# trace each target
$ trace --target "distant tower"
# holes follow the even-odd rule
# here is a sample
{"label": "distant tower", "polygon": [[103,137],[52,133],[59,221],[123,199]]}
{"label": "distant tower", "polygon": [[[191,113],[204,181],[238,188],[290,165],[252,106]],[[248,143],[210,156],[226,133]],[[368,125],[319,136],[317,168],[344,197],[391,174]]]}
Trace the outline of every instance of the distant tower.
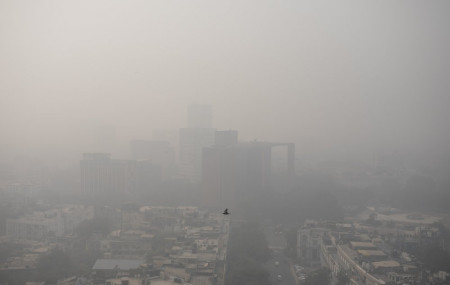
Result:
{"label": "distant tower", "polygon": [[200,181],[201,177],[202,169],[202,154],[203,148],[211,146],[214,144],[214,129],[208,128],[184,128],[180,130],[180,155],[179,159],[180,163],[180,173],[182,177],[186,178],[192,182],[196,182]]}
{"label": "distant tower", "polygon": [[216,142],[215,146],[203,148],[202,179],[202,200],[203,206],[207,208],[224,207],[228,205],[236,205],[243,200],[252,200],[271,187],[272,187],[272,159],[271,152],[274,147],[284,147],[287,167],[285,180],[289,182],[293,180],[295,171],[294,167],[295,147],[294,143],[237,143],[237,131],[225,131],[221,132],[216,132]]}
{"label": "distant tower", "polygon": [[271,166],[271,147],[269,144],[251,143],[239,143],[223,146],[216,145],[203,150],[202,189],[203,187],[202,202],[206,208],[223,207],[228,204],[234,206],[240,201],[254,198],[259,195],[270,186]]}
{"label": "distant tower", "polygon": [[212,127],[212,109],[210,105],[192,105],[188,107],[187,118],[187,123],[188,127],[180,129],[179,138],[179,154],[180,172],[181,176],[193,182],[197,182],[201,180],[202,166],[202,152],[204,147],[209,147],[214,144],[215,136],[215,131]]}
{"label": "distant tower", "polygon": [[109,153],[85,153],[82,160],[80,162],[81,186],[83,194],[96,195],[105,195],[129,193],[134,188],[134,177],[136,166],[136,161],[111,159]]}

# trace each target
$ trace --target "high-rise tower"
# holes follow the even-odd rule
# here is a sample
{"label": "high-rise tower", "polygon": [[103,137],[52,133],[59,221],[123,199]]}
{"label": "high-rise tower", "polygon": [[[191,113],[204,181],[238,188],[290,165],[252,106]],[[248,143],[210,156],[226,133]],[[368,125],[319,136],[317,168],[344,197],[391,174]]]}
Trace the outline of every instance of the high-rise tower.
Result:
{"label": "high-rise tower", "polygon": [[215,131],[212,127],[212,109],[210,105],[190,105],[187,114],[188,127],[180,129],[179,137],[180,141],[179,153],[180,171],[181,176],[193,182],[197,182],[201,180],[202,164],[202,152],[204,147],[208,147],[214,145]]}

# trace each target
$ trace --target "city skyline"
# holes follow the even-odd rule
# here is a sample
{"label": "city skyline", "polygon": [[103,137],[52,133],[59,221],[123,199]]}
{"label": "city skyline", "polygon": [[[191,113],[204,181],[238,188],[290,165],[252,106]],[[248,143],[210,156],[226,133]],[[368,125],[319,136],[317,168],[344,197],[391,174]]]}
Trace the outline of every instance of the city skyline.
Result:
{"label": "city skyline", "polygon": [[50,156],[62,158],[69,152],[81,154],[83,145],[92,146],[91,131],[113,125],[115,137],[121,150],[132,139],[150,139],[152,129],[178,129],[186,126],[186,106],[197,103],[211,105],[214,109],[214,126],[218,129],[236,129],[243,140],[278,141],[295,142],[300,156],[359,157],[384,149],[400,150],[418,160],[441,158],[448,150],[450,135],[446,124],[450,119],[447,110],[450,103],[448,74],[450,42],[448,28],[449,3],[445,1],[426,3],[419,1],[401,1],[394,3],[361,3],[353,0],[347,5],[298,2],[287,1],[274,6],[268,1],[231,2],[214,4],[204,1],[172,7],[170,3],[139,1],[132,4],[117,2],[58,2],[48,6],[30,1],[2,1],[0,8],[2,46],[0,56],[1,64],[0,132],[2,136],[0,155],[10,159],[19,154],[45,159]]}

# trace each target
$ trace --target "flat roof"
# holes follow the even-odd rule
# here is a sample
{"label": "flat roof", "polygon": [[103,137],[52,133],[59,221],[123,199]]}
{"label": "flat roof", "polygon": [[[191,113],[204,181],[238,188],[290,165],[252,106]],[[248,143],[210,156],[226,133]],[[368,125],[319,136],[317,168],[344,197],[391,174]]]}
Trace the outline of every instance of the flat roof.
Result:
{"label": "flat roof", "polygon": [[377,247],[371,242],[363,242],[351,241],[350,244],[351,246],[356,248],[358,247],[375,248]]}
{"label": "flat roof", "polygon": [[399,262],[392,260],[388,260],[384,261],[372,262],[372,265],[376,268],[384,267],[387,268],[395,267],[399,267],[401,266]]}
{"label": "flat roof", "polygon": [[135,269],[140,267],[140,265],[144,263],[142,260],[136,260],[116,259],[97,259],[93,267],[93,270],[111,270],[117,268],[118,268],[122,270],[126,270]]}
{"label": "flat roof", "polygon": [[359,254],[363,255],[364,256],[386,256],[386,255],[383,251],[379,250],[357,250]]}

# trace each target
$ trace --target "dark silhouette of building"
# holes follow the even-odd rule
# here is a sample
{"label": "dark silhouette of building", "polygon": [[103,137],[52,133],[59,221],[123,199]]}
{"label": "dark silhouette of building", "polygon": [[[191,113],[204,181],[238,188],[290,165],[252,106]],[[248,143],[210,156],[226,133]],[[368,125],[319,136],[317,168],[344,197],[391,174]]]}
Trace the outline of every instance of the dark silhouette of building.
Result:
{"label": "dark silhouette of building", "polygon": [[85,153],[82,160],[80,161],[81,185],[82,193],[87,194],[99,195],[106,194],[112,194],[129,193],[133,187],[135,168],[136,170],[136,161],[126,160],[111,159],[110,154],[104,153]]}
{"label": "dark silhouette of building", "polygon": [[[225,143],[232,140],[225,139],[212,147],[207,147],[203,149],[202,179],[203,195],[203,202],[204,206],[209,208],[224,207],[230,207],[240,201],[252,198],[271,188],[271,149],[275,146],[285,146],[287,149],[288,178],[293,178],[294,174],[294,156],[295,146],[291,143],[260,143],[256,142],[248,143]],[[232,133],[227,134],[232,136]]]}
{"label": "dark silhouette of building", "polygon": [[179,140],[180,138],[179,153],[180,176],[192,182],[197,182],[201,180],[202,168],[202,148],[214,145],[215,135],[215,131],[212,127],[212,113],[210,105],[192,105],[188,107],[188,127],[180,129]]}
{"label": "dark silhouette of building", "polygon": [[150,160],[129,160],[111,159],[110,154],[104,153],[85,153],[80,163],[81,185],[81,192],[85,195],[89,195],[95,197],[120,197],[125,194],[140,193],[144,192],[156,183],[161,182],[161,167],[152,163]]}

